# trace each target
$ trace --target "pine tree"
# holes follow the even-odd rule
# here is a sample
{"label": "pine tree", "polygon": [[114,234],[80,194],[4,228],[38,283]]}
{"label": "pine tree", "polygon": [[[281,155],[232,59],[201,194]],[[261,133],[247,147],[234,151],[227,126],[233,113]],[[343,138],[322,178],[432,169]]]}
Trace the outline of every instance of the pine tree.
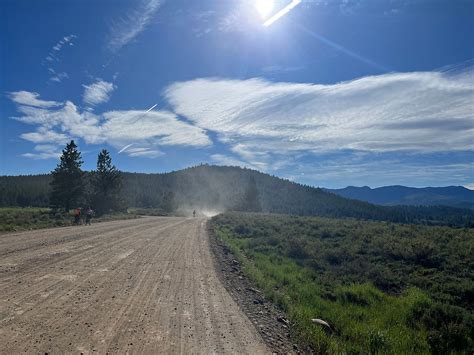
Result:
{"label": "pine tree", "polygon": [[52,175],[50,203],[53,208],[64,208],[66,212],[78,205],[83,195],[85,186],[81,166],[83,162],[81,159],[81,153],[77,150],[77,146],[73,140],[71,141],[62,152],[59,163],[56,168],[52,171]]}
{"label": "pine tree", "polygon": [[110,211],[122,209],[122,204],[119,196],[122,184],[121,174],[119,170],[112,164],[112,160],[109,153],[105,148],[98,154],[97,166],[97,170],[94,171],[92,175],[93,197],[92,199],[93,207],[99,214],[106,213]]}

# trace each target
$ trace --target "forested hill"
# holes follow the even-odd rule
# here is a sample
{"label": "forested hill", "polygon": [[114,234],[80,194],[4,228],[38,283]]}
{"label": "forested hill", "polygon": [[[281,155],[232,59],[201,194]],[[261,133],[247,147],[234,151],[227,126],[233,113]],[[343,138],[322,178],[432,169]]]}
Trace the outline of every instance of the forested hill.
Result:
{"label": "forested hill", "polygon": [[[443,224],[463,226],[474,226],[474,214],[473,210],[437,206],[429,207],[399,206],[378,206],[365,202],[344,198],[321,189],[303,185],[248,169],[232,167],[202,165],[174,172],[159,174],[123,173],[123,181],[122,196],[129,207],[149,207],[158,208],[164,211],[191,211],[195,209],[199,211],[220,212],[228,210],[244,210],[248,208],[244,197],[253,184],[257,187],[259,203],[263,212],[334,217],[345,217],[413,223]],[[37,176],[0,177],[0,206],[47,206],[49,189],[50,175],[35,175]]]}

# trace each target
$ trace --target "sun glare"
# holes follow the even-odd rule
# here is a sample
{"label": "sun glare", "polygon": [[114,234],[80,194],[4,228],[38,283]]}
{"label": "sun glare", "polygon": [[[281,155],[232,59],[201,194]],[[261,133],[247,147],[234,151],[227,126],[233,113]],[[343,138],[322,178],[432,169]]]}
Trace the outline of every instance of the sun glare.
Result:
{"label": "sun glare", "polygon": [[255,2],[255,6],[257,10],[263,19],[267,18],[268,16],[271,12],[273,10],[274,0],[256,0]]}

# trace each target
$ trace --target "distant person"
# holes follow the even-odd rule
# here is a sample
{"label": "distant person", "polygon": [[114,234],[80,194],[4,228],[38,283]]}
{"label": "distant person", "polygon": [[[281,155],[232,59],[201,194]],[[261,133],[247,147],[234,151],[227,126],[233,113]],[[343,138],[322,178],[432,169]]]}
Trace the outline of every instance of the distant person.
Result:
{"label": "distant person", "polygon": [[194,209],[193,213],[193,217],[196,217],[196,211]]}
{"label": "distant person", "polygon": [[75,225],[79,225],[81,221],[81,208],[76,208],[74,211],[74,223]]}
{"label": "distant person", "polygon": [[88,207],[87,212],[86,210],[85,224],[87,225],[91,225],[91,220],[94,213],[94,211],[90,208],[92,207]]}

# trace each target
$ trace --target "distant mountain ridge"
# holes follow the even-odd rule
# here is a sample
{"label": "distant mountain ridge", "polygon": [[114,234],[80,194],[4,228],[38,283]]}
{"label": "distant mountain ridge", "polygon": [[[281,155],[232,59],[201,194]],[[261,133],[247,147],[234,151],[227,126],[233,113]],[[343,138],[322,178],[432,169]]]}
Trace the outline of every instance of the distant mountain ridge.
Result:
{"label": "distant mountain ridge", "polygon": [[474,208],[474,191],[461,186],[433,187],[417,188],[398,185],[387,186],[376,188],[371,188],[367,186],[360,187],[350,186],[340,189],[324,189],[343,197],[364,201],[375,204],[389,206],[399,205],[422,206],[430,206],[441,205],[462,208]]}

